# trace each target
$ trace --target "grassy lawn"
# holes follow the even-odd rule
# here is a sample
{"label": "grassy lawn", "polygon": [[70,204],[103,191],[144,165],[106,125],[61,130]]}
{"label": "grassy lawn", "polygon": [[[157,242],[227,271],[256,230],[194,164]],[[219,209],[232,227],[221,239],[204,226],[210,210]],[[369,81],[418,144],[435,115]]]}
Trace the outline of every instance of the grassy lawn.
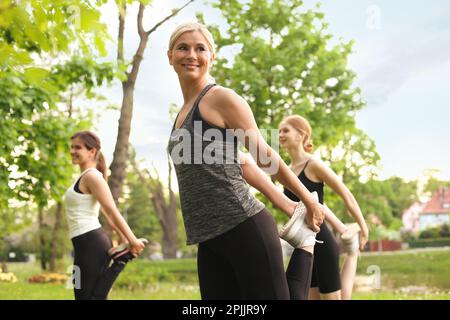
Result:
{"label": "grassy lawn", "polygon": [[[370,266],[375,266],[381,271],[381,288],[369,292],[355,291],[353,298],[357,300],[439,299],[450,299],[450,275],[447,270],[450,265],[450,250],[431,250],[422,252],[412,252],[377,255],[365,255],[360,258],[357,274],[361,276],[368,276],[372,274],[367,271]],[[109,296],[110,300],[121,299],[148,299],[195,300],[200,298],[197,280],[196,263],[195,259],[179,259],[181,260],[153,261],[138,260],[130,263],[117,280],[113,289]],[[40,273],[39,264],[19,263],[9,263],[8,268],[19,278],[17,283],[0,283],[0,299],[73,299],[72,289],[67,289],[65,285],[55,284],[31,284],[27,281],[30,276]]]}
{"label": "grassy lawn", "polygon": [[391,288],[399,288],[407,286],[425,286],[438,291],[443,291],[450,296],[450,275],[449,271],[450,261],[450,247],[445,250],[433,249],[422,251],[411,251],[413,252],[404,251],[401,253],[393,253],[378,255],[365,255],[359,260],[357,274],[368,274],[366,269],[370,266],[378,266],[382,275],[381,282],[382,287]]}

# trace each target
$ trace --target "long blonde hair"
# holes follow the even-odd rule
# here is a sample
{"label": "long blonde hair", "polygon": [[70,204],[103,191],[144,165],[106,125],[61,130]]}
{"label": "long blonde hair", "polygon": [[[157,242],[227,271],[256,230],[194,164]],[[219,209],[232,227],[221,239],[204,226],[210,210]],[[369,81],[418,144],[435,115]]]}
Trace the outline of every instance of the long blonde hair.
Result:
{"label": "long blonde hair", "polygon": [[[195,22],[187,22],[177,26],[170,36],[168,48],[169,51],[173,50],[176,42],[181,35],[187,32],[191,32],[196,31],[200,32],[203,35],[207,42],[208,47],[212,54],[215,54],[215,43],[212,35],[205,25]],[[208,72],[208,77],[211,81],[215,82],[215,80]]]}
{"label": "long blonde hair", "polygon": [[306,152],[311,153],[312,153],[313,149],[312,136],[312,129],[310,124],[307,119],[301,116],[297,115],[292,115],[283,119],[281,123],[286,123],[292,126],[293,128],[301,133],[303,138],[302,140],[302,144]]}

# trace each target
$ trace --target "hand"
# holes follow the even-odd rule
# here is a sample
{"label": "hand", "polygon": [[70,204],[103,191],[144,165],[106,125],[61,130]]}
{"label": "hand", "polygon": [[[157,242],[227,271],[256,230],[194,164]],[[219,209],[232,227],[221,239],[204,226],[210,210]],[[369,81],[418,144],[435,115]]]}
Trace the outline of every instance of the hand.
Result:
{"label": "hand", "polygon": [[141,240],[137,239],[133,240],[135,241],[130,241],[130,250],[133,255],[134,256],[136,257],[140,255],[145,247],[145,245]]}
{"label": "hand", "polygon": [[367,226],[363,226],[362,228],[361,226],[361,232],[360,230],[359,235],[360,251],[363,251],[365,246],[368,241],[369,236],[369,232]]}
{"label": "hand", "polygon": [[315,203],[315,204],[308,206],[307,207],[307,212],[306,217],[305,219],[307,224],[314,232],[318,232],[320,231],[320,227],[323,222],[325,213],[325,208],[321,205],[319,203]]}

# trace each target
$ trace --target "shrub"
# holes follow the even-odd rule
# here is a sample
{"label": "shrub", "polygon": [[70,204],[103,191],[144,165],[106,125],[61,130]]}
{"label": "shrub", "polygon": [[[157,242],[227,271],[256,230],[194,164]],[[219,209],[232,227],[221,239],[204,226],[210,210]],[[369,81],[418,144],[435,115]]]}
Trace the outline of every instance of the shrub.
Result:
{"label": "shrub", "polygon": [[439,230],[439,235],[442,237],[450,237],[450,231],[449,226],[448,224],[444,224],[443,226],[442,224],[440,231]]}
{"label": "shrub", "polygon": [[40,274],[34,275],[28,279],[29,284],[30,283],[44,283],[61,284],[65,284],[67,281],[68,277],[69,276],[65,274],[51,273],[43,273],[45,274]]}
{"label": "shrub", "polygon": [[415,232],[411,230],[404,229],[400,231],[401,240],[404,242],[407,242],[415,240],[417,238]]}
{"label": "shrub", "polygon": [[10,282],[14,283],[18,281],[16,276],[12,273],[11,272],[7,273],[0,272],[0,282]]}
{"label": "shrub", "polygon": [[418,248],[431,247],[435,247],[450,246],[450,238],[430,238],[426,239],[420,239],[413,241],[408,242],[410,248]]}
{"label": "shrub", "polygon": [[419,238],[422,239],[439,238],[440,236],[440,227],[433,227],[424,230],[419,234]]}

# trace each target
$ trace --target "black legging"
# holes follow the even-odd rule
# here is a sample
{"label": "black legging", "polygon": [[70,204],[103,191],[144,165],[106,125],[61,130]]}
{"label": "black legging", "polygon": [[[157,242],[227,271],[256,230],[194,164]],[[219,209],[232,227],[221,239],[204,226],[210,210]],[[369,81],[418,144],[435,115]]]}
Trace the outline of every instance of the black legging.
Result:
{"label": "black legging", "polygon": [[[275,221],[265,208],[263,211],[248,219],[229,231],[217,237],[199,244],[197,259],[200,290],[202,299],[274,299],[289,300],[290,296],[283,263],[282,252]],[[297,268],[291,272],[296,279],[302,277],[299,273],[303,272],[304,268]],[[312,266],[312,255],[303,260],[308,266]],[[306,281],[305,288],[299,288],[303,293],[310,285]]]}
{"label": "black legging", "polygon": [[[80,288],[74,287],[75,300],[106,300],[109,292],[115,280],[126,265],[115,262],[109,267],[111,260],[107,252],[112,246],[111,240],[103,229],[99,228],[88,232],[73,238],[72,239],[74,250],[74,266],[79,267],[74,270],[74,276],[80,275]],[[79,275],[77,269],[80,273]]]}
{"label": "black legging", "polygon": [[316,239],[324,242],[315,245],[314,252],[315,259],[314,261],[312,273],[311,287],[318,287],[320,293],[325,294],[341,290],[339,260],[339,247],[333,234],[326,224],[322,224],[320,231],[317,235]]}
{"label": "black legging", "polygon": [[314,257],[312,253],[306,251],[301,249],[295,248],[290,259],[286,272],[286,274],[291,300],[307,300],[308,298],[311,281]]}

